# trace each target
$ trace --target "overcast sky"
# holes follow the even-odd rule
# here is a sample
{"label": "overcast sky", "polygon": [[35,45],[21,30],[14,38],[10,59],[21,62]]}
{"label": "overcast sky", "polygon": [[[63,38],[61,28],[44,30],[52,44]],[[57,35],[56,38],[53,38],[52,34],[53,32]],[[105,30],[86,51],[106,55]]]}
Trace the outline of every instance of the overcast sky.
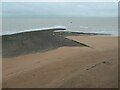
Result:
{"label": "overcast sky", "polygon": [[107,2],[108,3],[102,2],[104,3],[98,2],[91,2],[87,3],[89,2],[83,2],[85,3],[81,2],[77,3],[74,2],[70,3],[66,2],[68,3],[62,2],[45,2],[47,3],[40,2],[36,3],[30,2],[20,2],[22,3],[16,2],[17,3],[9,2],[5,2],[2,4],[3,8],[2,6],[3,14],[2,12],[4,18],[5,17],[37,17],[58,16],[63,16],[67,17],[65,16],[76,17],[113,17],[117,16],[118,6],[117,8],[117,3]]}
{"label": "overcast sky", "polygon": [[0,0],[3,2],[118,2],[120,0]]}

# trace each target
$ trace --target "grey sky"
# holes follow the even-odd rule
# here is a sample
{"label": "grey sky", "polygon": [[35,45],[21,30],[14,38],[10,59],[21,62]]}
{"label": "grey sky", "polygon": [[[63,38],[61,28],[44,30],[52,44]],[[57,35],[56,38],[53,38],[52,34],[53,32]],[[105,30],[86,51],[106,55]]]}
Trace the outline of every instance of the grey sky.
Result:
{"label": "grey sky", "polygon": [[26,2],[27,3],[23,2],[19,3],[19,2],[14,3],[12,2],[7,2],[2,4],[3,8],[2,7],[3,11],[3,17],[37,17],[54,16],[58,16],[79,17],[113,17],[117,16],[117,3],[107,2],[108,3],[103,2],[105,3],[98,2],[94,3],[96,2],[89,2],[91,3],[86,2],[82,3],[84,2],[75,3],[71,2],[73,3],[67,2],[68,3],[62,2],[45,2],[47,3],[39,2],[40,3]]}

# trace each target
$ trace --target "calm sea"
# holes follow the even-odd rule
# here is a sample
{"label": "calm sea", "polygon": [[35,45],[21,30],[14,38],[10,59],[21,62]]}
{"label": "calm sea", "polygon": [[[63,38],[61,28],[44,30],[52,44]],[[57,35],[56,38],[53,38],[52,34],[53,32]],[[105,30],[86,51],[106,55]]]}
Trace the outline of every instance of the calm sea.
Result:
{"label": "calm sea", "polygon": [[72,17],[66,17],[68,18],[62,17],[63,18],[59,17],[50,17],[46,18],[45,17],[41,18],[3,18],[2,21],[2,34],[5,35],[3,34],[8,34],[17,32],[26,30],[26,29],[30,30],[28,29],[44,28],[46,27],[61,26],[65,26],[68,30],[82,32],[86,32],[90,33],[88,32],[95,33],[102,33],[116,35],[114,36],[118,35],[118,23],[117,18],[113,17],[115,18],[106,18],[108,17],[100,18],[88,18]]}

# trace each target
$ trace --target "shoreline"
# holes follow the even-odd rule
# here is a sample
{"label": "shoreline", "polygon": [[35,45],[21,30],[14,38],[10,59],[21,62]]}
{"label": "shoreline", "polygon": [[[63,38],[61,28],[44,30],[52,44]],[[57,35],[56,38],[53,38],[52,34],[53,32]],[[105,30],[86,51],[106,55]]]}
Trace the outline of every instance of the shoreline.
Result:
{"label": "shoreline", "polygon": [[35,52],[41,52],[46,51],[60,47],[65,46],[78,46],[82,47],[83,46],[88,46],[79,42],[77,42],[73,40],[71,40],[59,35],[56,35],[53,31],[58,29],[50,29],[48,30],[36,31],[21,33],[17,34],[9,35],[2,36],[2,42],[3,48],[2,46],[3,52],[3,58],[6,57],[13,57],[21,55],[28,54]]}
{"label": "shoreline", "polygon": [[[92,35],[97,36],[101,35],[100,36],[104,35],[108,36],[110,35],[99,33],[91,33],[75,32],[64,32],[65,28],[55,27],[57,28],[46,28],[45,30],[41,30],[25,32],[17,33],[18,34],[4,35],[2,36],[3,52],[2,56],[4,57],[2,58],[9,57],[13,57],[21,55],[30,54],[35,52],[35,53],[39,52],[43,52],[47,51],[61,47],[66,46],[76,46],[85,47],[89,47],[89,45],[79,42],[75,41],[77,40],[72,40],[65,37],[70,36],[94,36]],[[62,30],[62,32],[53,32],[56,31],[60,31],[58,30]]]}

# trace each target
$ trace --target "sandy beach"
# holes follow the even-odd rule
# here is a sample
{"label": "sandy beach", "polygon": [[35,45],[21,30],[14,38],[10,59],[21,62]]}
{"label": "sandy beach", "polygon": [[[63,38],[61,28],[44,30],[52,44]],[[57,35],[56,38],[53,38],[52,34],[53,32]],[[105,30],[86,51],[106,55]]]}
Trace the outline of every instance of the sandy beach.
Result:
{"label": "sandy beach", "polygon": [[36,53],[25,55],[19,56],[17,57],[3,58],[3,84],[3,88],[117,88],[118,86],[118,38],[116,37],[110,36],[70,36],[66,38],[68,38],[85,44],[91,46],[89,47],[75,47],[65,46],[61,47],[41,53]]}
{"label": "sandy beach", "polygon": [[0,37],[2,41],[0,46],[2,47],[1,54],[1,70],[2,75],[0,75],[2,82],[2,88],[5,89],[9,89],[9,88],[13,89],[19,88],[23,89],[25,88],[29,89],[40,88],[57,88],[55,89],[62,88],[60,89],[68,88],[89,89],[99,88],[108,89],[119,89],[120,78],[117,78],[120,74],[118,69],[120,65],[118,62],[118,50],[120,50],[118,46],[118,40],[119,36],[118,28],[119,24],[118,15],[118,9],[120,5],[115,2],[109,2],[109,0],[100,3],[98,2],[85,2],[80,2],[76,0],[66,2],[59,0],[55,0],[55,2],[50,2],[47,0],[49,2],[6,2],[2,3],[1,21],[0,25],[2,26],[1,30]]}

